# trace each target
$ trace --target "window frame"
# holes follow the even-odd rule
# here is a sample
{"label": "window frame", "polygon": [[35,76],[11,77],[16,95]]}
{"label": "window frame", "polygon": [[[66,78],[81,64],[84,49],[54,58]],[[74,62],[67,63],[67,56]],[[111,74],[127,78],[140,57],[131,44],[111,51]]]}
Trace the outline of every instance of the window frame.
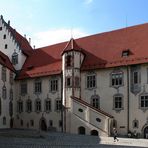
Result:
{"label": "window frame", "polygon": [[[51,99],[50,98],[45,99],[45,102],[44,102],[44,108],[45,108],[45,111],[47,113],[51,112],[51,107],[53,107],[51,106]],[[50,102],[50,103],[48,104],[49,106],[47,107],[47,102]],[[50,104],[50,105],[49,104]],[[50,106],[50,107],[49,107]]]}
{"label": "window frame", "polygon": [[[144,93],[146,94],[141,94],[139,98],[139,108],[144,111],[148,110],[148,93]],[[141,99],[142,99],[143,96],[143,101]],[[142,101],[143,103],[143,104],[142,106]],[[146,97],[147,97],[147,98],[146,99]]]}
{"label": "window frame", "polygon": [[[118,111],[124,110],[124,99],[122,98],[124,98],[122,94],[115,94],[113,97],[113,110]],[[120,101],[119,99],[120,97]],[[119,100],[116,100],[117,99]],[[116,108],[116,106],[117,106],[117,107]]]}
{"label": "window frame", "polygon": [[20,84],[20,92],[21,96],[25,96],[26,95],[28,90],[27,81],[21,81]]}
{"label": "window frame", "polygon": [[35,111],[38,113],[42,112],[42,104],[40,99],[39,98],[35,100]]}
{"label": "window frame", "polygon": [[59,111],[58,112],[62,110],[62,103],[61,98],[60,100],[59,98],[55,100],[55,111]]}
{"label": "window frame", "polygon": [[[41,79],[35,79],[34,84],[34,92],[35,94],[39,94],[42,93],[42,83]],[[40,85],[40,86],[39,87],[39,85]]]}
{"label": "window frame", "polygon": [[22,100],[18,100],[17,103],[17,111],[18,113],[22,113],[23,111],[23,101]]}
{"label": "window frame", "polygon": [[86,77],[86,89],[93,89],[97,87],[97,75],[94,73],[90,74],[87,74]]}
{"label": "window frame", "polygon": [[110,86],[116,88],[120,87],[124,85],[124,73],[121,71],[117,71],[119,70],[115,71],[117,70],[113,71],[110,75]]}
{"label": "window frame", "polygon": [[59,85],[58,87],[59,82],[58,78],[53,78],[50,80],[49,81],[50,92],[57,92],[58,90]]}
{"label": "window frame", "polygon": [[32,111],[32,100],[28,99],[27,101],[26,99],[26,112],[31,113]]}
{"label": "window frame", "polygon": [[18,53],[14,52],[12,55],[12,64],[14,65],[18,64]]}

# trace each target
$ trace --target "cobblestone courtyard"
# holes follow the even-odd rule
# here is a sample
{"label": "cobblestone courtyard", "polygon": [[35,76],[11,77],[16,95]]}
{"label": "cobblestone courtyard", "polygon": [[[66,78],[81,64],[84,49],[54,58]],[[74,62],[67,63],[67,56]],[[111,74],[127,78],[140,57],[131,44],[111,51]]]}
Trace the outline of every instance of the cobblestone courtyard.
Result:
{"label": "cobblestone courtyard", "polygon": [[0,130],[0,148],[114,148],[118,147],[119,148],[144,147],[148,147],[148,140],[144,139],[135,139],[119,138],[119,142],[116,143],[114,142],[112,137],[103,138],[103,137],[100,138],[95,136],[91,136],[73,135],[61,133],[40,132],[36,131],[28,130]]}

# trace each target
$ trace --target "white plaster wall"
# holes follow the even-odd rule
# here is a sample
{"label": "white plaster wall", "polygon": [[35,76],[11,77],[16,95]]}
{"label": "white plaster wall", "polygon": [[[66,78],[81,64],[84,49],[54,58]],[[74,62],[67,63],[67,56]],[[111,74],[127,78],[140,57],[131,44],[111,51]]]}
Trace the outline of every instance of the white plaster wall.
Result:
{"label": "white plaster wall", "polygon": [[[82,94],[81,92],[82,99],[83,99],[89,103],[91,102],[91,96],[95,94],[99,95],[100,97],[100,109],[101,109],[115,117],[115,121],[116,119],[118,123],[117,126],[117,128],[120,134],[126,134],[127,130],[127,94],[126,73],[126,68],[121,68],[121,69],[124,73],[124,85],[118,89],[116,89],[110,86],[110,73],[114,70],[112,69],[102,69],[94,71],[92,71],[96,74],[97,80],[97,87],[93,89],[87,89],[86,86],[86,78],[87,74],[90,74],[87,72],[83,72],[81,78],[81,86]],[[124,99],[123,105],[124,103],[124,110],[119,111],[121,112],[115,112],[117,111],[113,110],[113,96],[118,93],[123,94],[124,96],[123,101]],[[124,126],[126,128],[120,128]]]}
{"label": "white plaster wall", "polygon": [[[1,18],[0,21],[0,27],[3,27],[1,31],[0,32],[0,50],[9,57],[10,61],[12,61],[12,55],[14,52],[15,50],[18,55],[18,64],[14,65],[14,66],[16,70],[20,70],[26,59],[26,57],[25,56],[19,48],[19,47],[15,41],[11,34],[8,30],[6,26],[4,26],[4,23],[3,25]],[[3,39],[3,35],[6,34],[6,39]],[[5,50],[5,44],[9,45],[8,46],[7,50],[6,48]]]}
{"label": "white plaster wall", "polygon": [[[56,127],[57,131],[61,131],[61,127],[59,127],[59,120],[61,120],[61,112],[55,110],[55,100],[58,98],[62,99],[61,98],[61,80],[60,76],[57,76],[58,80],[58,91],[54,93],[51,93],[49,90],[49,81],[51,78],[51,76],[47,76],[49,77],[44,77],[40,78],[42,82],[42,93],[38,95],[34,94],[34,80],[36,79],[28,79],[27,82],[28,90],[28,94],[24,96],[21,96],[20,93],[20,81],[17,82],[16,90],[17,94],[18,94],[16,98],[16,103],[20,98],[23,100],[24,110],[22,113],[17,113],[19,116],[19,120],[17,117],[16,120],[16,127],[23,128],[27,128],[27,123],[29,123],[29,128],[38,129],[39,129],[39,124],[41,117],[44,117],[46,120],[47,127],[49,127],[49,120],[52,120],[53,122],[53,127]],[[51,112],[47,113],[44,110],[44,102],[46,98],[47,100],[47,95],[51,100]],[[35,100],[40,97],[42,106],[42,111],[39,113],[35,112]],[[32,101],[32,105],[33,103],[32,110],[34,110],[30,113],[27,113],[25,109],[26,107],[26,101],[28,98],[29,97]],[[30,120],[34,120],[34,127],[31,127],[30,124]],[[20,123],[21,119],[24,121],[24,125],[22,127]]]}
{"label": "white plaster wall", "polygon": [[[6,70],[6,80],[4,83],[2,80],[2,75],[1,77],[2,71],[1,73],[2,69],[2,65],[0,65],[0,92],[1,106],[2,110],[1,108],[0,122],[1,120],[0,124],[0,128],[10,128],[10,117],[9,110],[10,94],[10,89],[12,88],[13,94],[13,98],[12,102],[14,106],[14,98],[15,96],[14,89],[14,85],[10,85],[10,71],[7,67]],[[7,92],[7,98],[5,99],[2,98],[2,88],[5,84]],[[6,117],[6,125],[3,125],[3,117]],[[11,117],[14,117],[14,107],[13,108],[13,116]]]}

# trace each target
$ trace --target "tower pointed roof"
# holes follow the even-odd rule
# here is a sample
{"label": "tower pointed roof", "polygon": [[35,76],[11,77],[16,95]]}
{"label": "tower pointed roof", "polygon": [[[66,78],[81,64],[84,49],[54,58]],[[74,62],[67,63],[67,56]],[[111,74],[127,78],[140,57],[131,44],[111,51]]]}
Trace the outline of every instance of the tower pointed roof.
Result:
{"label": "tower pointed roof", "polygon": [[74,51],[78,51],[82,52],[82,49],[76,42],[72,37],[65,47],[62,53],[62,55],[66,52],[76,50]]}

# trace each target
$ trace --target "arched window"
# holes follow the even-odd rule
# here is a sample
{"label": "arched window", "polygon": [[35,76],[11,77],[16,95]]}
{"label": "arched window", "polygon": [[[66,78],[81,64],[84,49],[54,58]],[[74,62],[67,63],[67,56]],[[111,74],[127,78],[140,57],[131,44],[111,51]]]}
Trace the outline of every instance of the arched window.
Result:
{"label": "arched window", "polygon": [[90,134],[94,136],[98,136],[98,131],[96,130],[92,130]]}
{"label": "arched window", "polygon": [[100,97],[97,95],[93,95],[91,98],[91,105],[96,108],[99,109],[100,107]]}
{"label": "arched window", "polygon": [[85,128],[82,126],[81,125],[78,129],[78,134],[83,135],[85,135]]}
{"label": "arched window", "polygon": [[134,121],[133,119],[133,128],[138,128],[139,126],[139,122],[136,118]]}

